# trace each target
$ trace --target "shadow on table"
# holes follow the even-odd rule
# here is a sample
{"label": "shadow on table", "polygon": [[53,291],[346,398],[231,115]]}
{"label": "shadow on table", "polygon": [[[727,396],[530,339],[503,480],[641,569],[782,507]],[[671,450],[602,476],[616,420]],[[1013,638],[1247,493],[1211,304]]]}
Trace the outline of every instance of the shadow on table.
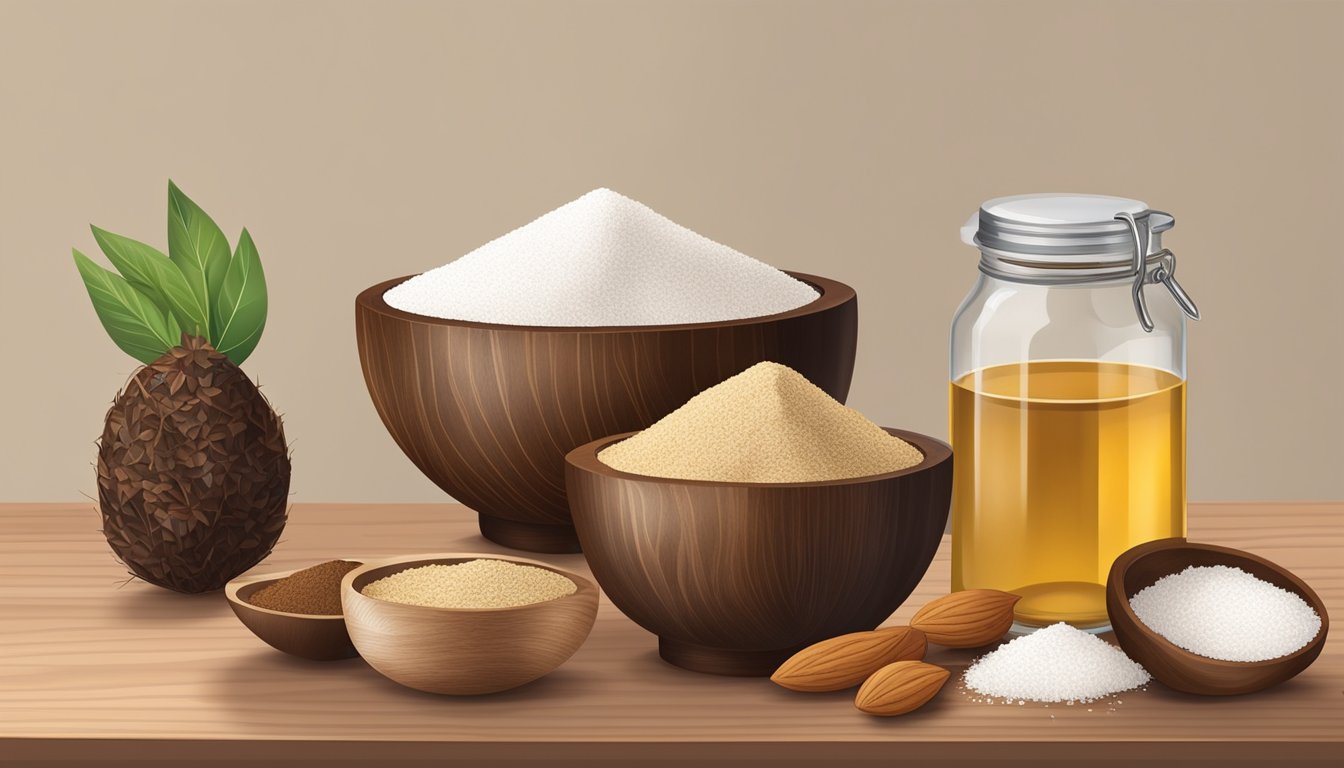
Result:
{"label": "shadow on table", "polygon": [[[594,681],[584,674],[562,668],[524,686],[495,694],[462,697],[438,695],[404,687],[381,675],[360,658],[326,662],[311,661],[287,655],[261,646],[254,652],[236,655],[219,663],[201,689],[221,716],[240,729],[239,734],[253,734],[298,736],[319,734],[355,737],[364,732],[431,727],[452,729],[452,724],[477,713],[497,719],[504,712],[517,712],[531,708],[552,710],[585,694]],[[451,713],[452,720],[443,720],[443,713]]]}
{"label": "shadow on table", "polygon": [[138,581],[110,587],[103,605],[114,621],[139,623],[180,623],[233,615],[222,590],[199,594],[183,594]]}
{"label": "shadow on table", "polygon": [[1191,694],[1172,689],[1155,680],[1147,683],[1145,694],[1160,700],[1178,702],[1181,706],[1222,707],[1245,707],[1253,709],[1274,708],[1278,706],[1291,707],[1305,697],[1331,695],[1337,687],[1319,675],[1313,676],[1309,667],[1300,675],[1270,688],[1250,694],[1227,696],[1212,696]]}

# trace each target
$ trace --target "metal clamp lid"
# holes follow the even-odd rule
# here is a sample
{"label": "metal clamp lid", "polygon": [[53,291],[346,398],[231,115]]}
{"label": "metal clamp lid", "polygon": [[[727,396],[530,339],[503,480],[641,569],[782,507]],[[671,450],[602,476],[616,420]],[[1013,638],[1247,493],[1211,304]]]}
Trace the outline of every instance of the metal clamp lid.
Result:
{"label": "metal clamp lid", "polygon": [[[1143,288],[1147,284],[1161,283],[1167,287],[1178,305],[1187,316],[1198,321],[1200,316],[1198,309],[1189,295],[1175,279],[1176,260],[1174,253],[1166,247],[1153,254],[1147,254],[1152,232],[1150,216],[1155,215],[1165,216],[1174,221],[1169,213],[1147,209],[1136,214],[1125,212],[1117,213],[1113,219],[1126,223],[1133,240],[1134,250],[1132,268],[1134,277],[1131,292],[1136,312],[1141,325],[1145,332],[1152,332],[1155,327],[1146,305]],[[1150,269],[1147,263],[1155,260],[1156,264]],[[1138,226],[1141,219],[1144,227]]]}
{"label": "metal clamp lid", "polygon": [[1145,333],[1156,329],[1145,302],[1144,286],[1156,282],[1166,286],[1184,313],[1194,320],[1200,317],[1194,302],[1175,279],[1176,256],[1162,245],[1162,234],[1174,226],[1174,217],[1139,200],[1114,196],[1068,193],[1041,193],[994,198],[983,203],[976,214],[961,228],[962,241],[980,248],[980,271],[995,279],[1036,285],[1060,286],[1129,281],[1135,311]]}

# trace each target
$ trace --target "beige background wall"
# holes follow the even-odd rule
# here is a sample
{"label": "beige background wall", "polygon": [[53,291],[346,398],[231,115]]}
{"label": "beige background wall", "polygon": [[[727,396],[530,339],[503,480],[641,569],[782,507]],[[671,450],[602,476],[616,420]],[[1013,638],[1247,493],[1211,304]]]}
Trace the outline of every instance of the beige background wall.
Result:
{"label": "beige background wall", "polygon": [[70,247],[95,252],[88,222],[165,246],[166,179],[171,176],[234,236],[245,223],[259,244],[271,287],[272,314],[261,346],[246,367],[285,416],[295,455],[295,500],[401,501],[443,498],[400,454],[379,423],[362,385],[353,339],[352,296],[377,280],[437,265],[596,186],[610,186],[707,235],[781,267],[821,272],[859,287],[863,330],[852,403],[880,422],[946,435],[946,325],[975,274],[976,253],[957,243],[957,227],[984,197],[1027,191],[1070,190],[1133,195],[1176,214],[1180,276],[1206,313],[1190,337],[1190,494],[1192,499],[1344,499],[1340,216],[1344,214],[1344,4],[1336,2],[387,2],[92,2],[0,0],[0,332],[3,345],[0,499],[65,501],[93,491],[92,447],[108,403],[133,367],[101,330],[69,258]]}

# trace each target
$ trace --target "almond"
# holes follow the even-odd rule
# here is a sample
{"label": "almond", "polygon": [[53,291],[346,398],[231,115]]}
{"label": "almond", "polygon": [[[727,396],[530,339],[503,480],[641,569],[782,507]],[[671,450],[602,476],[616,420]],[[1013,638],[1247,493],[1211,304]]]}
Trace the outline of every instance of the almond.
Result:
{"label": "almond", "polygon": [[910,627],[894,627],[842,635],[819,642],[800,651],[783,663],[772,676],[771,680],[782,687],[805,692],[817,692],[841,690],[858,685],[883,666],[899,660],[915,660],[923,658],[927,644],[923,633]]}
{"label": "almond", "polygon": [[892,716],[904,714],[919,708],[936,696],[950,676],[949,670],[919,661],[899,661],[883,667],[866,680],[860,688],[855,700],[855,707],[866,713],[881,716]]}
{"label": "almond", "polygon": [[1021,598],[1017,595],[990,589],[972,589],[953,593],[928,603],[917,612],[910,625],[924,632],[930,642],[953,648],[970,648],[983,646],[1000,639],[1010,628],[1014,619],[1014,605]]}

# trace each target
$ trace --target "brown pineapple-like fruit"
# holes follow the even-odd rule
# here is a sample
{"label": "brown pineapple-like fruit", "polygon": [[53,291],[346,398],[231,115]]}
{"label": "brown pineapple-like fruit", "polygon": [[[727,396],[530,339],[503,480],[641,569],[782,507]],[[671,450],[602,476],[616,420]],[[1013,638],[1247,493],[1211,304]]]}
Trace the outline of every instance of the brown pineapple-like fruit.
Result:
{"label": "brown pineapple-like fruit", "polygon": [[136,576],[160,586],[188,594],[216,590],[269,555],[286,523],[290,465],[281,419],[242,370],[202,338],[183,335],[183,343],[137,371],[109,410],[97,459],[97,478],[104,533],[113,550]]}

